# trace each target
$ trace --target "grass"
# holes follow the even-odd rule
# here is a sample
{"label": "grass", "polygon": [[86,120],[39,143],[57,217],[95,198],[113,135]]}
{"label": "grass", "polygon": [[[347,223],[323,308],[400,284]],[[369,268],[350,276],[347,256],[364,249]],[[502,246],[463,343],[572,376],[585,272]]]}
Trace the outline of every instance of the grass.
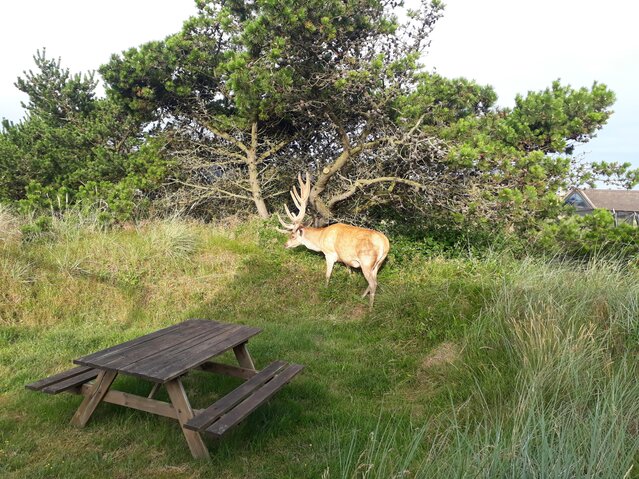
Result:
{"label": "grass", "polygon": [[[104,232],[91,218],[69,217],[54,221],[50,232],[29,242],[20,235],[20,221],[5,210],[0,211],[0,473],[4,477],[93,477],[358,478],[423,477],[639,477],[639,384],[636,380],[639,331],[639,274],[607,261],[582,265],[529,259],[515,260],[504,254],[460,258],[391,256],[379,275],[380,287],[372,313],[360,296],[366,284],[362,276],[337,266],[329,287],[323,287],[324,260],[306,250],[284,251],[280,235],[259,221],[217,227],[173,218]],[[258,326],[265,331],[251,341],[251,352],[259,368],[278,358],[306,365],[304,373],[218,443],[206,438],[212,457],[209,463],[193,461],[175,422],[106,404],[100,407],[86,429],[76,430],[67,423],[81,398],[69,395],[49,396],[25,390],[24,384],[69,367],[71,359],[191,317],[201,317]],[[194,407],[203,407],[238,385],[238,380],[195,373],[184,379]],[[147,394],[151,385],[128,378],[118,378],[118,388],[140,394]]]}

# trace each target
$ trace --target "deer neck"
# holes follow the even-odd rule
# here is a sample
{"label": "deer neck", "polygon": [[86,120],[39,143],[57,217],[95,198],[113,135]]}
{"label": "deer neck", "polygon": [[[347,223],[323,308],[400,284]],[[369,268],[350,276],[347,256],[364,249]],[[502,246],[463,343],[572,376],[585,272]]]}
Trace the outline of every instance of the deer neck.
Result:
{"label": "deer neck", "polygon": [[322,251],[321,244],[321,238],[324,228],[304,227],[303,229],[303,233],[300,238],[301,243],[306,247],[311,250],[316,251]]}

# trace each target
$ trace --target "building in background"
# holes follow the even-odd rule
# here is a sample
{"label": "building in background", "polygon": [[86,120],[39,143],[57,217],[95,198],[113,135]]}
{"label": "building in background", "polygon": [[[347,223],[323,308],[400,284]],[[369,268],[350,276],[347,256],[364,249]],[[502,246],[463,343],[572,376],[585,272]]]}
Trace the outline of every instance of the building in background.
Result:
{"label": "building in background", "polygon": [[616,225],[620,222],[625,222],[630,224],[639,225],[639,191],[635,190],[582,189],[573,188],[565,197],[564,203],[574,206],[578,214],[583,215],[589,214],[595,209],[607,209],[614,215]]}

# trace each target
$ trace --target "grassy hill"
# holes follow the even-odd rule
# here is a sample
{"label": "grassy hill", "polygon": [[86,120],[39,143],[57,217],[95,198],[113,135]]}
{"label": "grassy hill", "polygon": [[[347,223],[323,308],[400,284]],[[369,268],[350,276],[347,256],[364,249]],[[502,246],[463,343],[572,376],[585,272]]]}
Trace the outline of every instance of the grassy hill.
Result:
{"label": "grassy hill", "polygon": [[[324,258],[307,250],[284,251],[282,236],[260,221],[212,226],[176,219],[105,231],[78,215],[55,221],[49,230],[21,238],[19,221],[0,210],[0,474],[4,477],[222,477],[226,478],[553,477],[639,477],[639,384],[637,377],[639,326],[639,272],[608,262],[579,265],[530,259],[516,260],[503,253],[452,259],[392,254],[379,276],[380,287],[372,313],[360,296],[367,284],[361,274],[337,265],[329,287],[324,287]],[[104,403],[86,428],[79,431],[68,424],[81,397],[63,394],[50,396],[25,390],[24,384],[69,367],[72,359],[191,317],[199,317],[258,326],[264,329],[249,345],[258,368],[278,358],[306,365],[305,372],[220,442],[206,439],[213,459],[207,463],[193,460],[175,422]],[[207,405],[239,383],[235,379],[195,373],[184,379],[195,408]],[[118,388],[146,395],[151,385],[128,378],[118,378]]]}

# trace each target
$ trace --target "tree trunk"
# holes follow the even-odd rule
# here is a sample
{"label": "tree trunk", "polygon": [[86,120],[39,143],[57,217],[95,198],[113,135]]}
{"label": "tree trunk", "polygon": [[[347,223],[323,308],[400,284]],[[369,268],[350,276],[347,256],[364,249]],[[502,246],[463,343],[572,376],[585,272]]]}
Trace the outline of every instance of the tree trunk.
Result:
{"label": "tree trunk", "polygon": [[314,209],[319,215],[314,218],[314,222],[315,226],[323,226],[327,225],[332,215],[331,211],[326,205],[322,199],[316,196],[310,200],[310,201]]}
{"label": "tree trunk", "polygon": [[253,200],[256,207],[258,213],[261,218],[266,218],[270,217],[268,209],[264,200],[262,196],[261,188],[259,182],[256,163],[248,163],[249,175],[249,179]]}
{"label": "tree trunk", "polygon": [[321,198],[320,196],[324,191],[331,177],[342,169],[348,162],[351,157],[351,152],[347,140],[344,140],[344,151],[340,154],[332,165],[325,167],[318,176],[317,180],[310,193],[310,201],[316,211],[324,221],[325,225],[328,222],[332,215],[331,209],[327,205]]}
{"label": "tree trunk", "polygon": [[250,190],[251,188],[252,197],[258,213],[261,218],[269,218],[269,213],[266,204],[262,195],[262,190],[259,180],[257,164],[257,138],[258,134],[257,129],[257,122],[252,122],[251,139],[251,145],[248,151],[246,160],[248,167]]}

